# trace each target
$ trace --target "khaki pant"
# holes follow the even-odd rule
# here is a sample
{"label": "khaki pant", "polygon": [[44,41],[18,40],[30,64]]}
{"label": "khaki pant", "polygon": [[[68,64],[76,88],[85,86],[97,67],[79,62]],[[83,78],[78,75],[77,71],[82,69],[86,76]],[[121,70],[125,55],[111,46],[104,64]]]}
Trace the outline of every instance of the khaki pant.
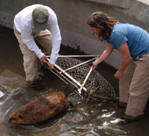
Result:
{"label": "khaki pant", "polygon": [[133,116],[135,117],[144,114],[144,110],[149,94],[149,54],[143,56],[137,60],[132,60],[124,72],[124,73],[122,77],[119,81],[120,99],[121,102],[123,102],[127,103],[127,105],[125,113],[127,115]]}
{"label": "khaki pant", "polygon": [[[24,61],[23,63],[26,79],[27,82],[32,82],[38,79],[39,78],[38,71],[40,67],[39,64],[40,64],[38,59],[35,53],[27,48],[27,46],[23,43],[21,35],[21,33],[19,33],[16,29],[14,25],[14,33],[15,35],[18,40],[20,49],[23,55],[23,61]],[[50,55],[51,54],[52,42],[52,37],[50,31],[46,30],[45,31],[41,31],[36,37],[34,37],[37,43],[38,41],[39,45],[39,49],[40,47],[46,55]]]}

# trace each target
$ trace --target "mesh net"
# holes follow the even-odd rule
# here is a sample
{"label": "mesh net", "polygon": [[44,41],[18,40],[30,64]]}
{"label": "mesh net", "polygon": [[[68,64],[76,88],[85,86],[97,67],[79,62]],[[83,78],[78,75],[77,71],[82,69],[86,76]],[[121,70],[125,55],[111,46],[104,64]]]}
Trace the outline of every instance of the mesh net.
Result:
{"label": "mesh net", "polygon": [[[114,88],[113,87],[100,73],[95,70],[93,70],[90,75],[86,83],[85,82],[85,87],[89,93],[93,96],[98,96],[108,98],[114,98],[116,97]],[[81,84],[82,84],[84,80],[90,69],[91,65],[90,65],[91,63],[84,64],[74,68],[70,69],[72,67],[83,62],[84,61],[77,58],[61,57],[60,56],[56,62],[56,64],[62,68],[64,70],[76,80]]]}

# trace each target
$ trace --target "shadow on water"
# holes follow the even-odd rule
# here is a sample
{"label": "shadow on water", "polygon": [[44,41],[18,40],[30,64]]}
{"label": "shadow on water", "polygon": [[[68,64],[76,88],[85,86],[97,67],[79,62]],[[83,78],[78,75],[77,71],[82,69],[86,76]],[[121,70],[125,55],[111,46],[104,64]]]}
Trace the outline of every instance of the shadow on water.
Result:
{"label": "shadow on water", "polygon": [[[141,121],[125,125],[118,124],[121,120],[120,118],[124,111],[124,109],[119,109],[116,103],[110,102],[107,103],[103,102],[89,102],[87,103],[83,100],[77,94],[73,93],[67,98],[72,102],[73,107],[70,107],[67,112],[61,114],[51,119],[39,124],[31,125],[14,125],[9,123],[8,120],[9,114],[25,104],[39,96],[46,94],[53,91],[63,91],[66,85],[63,83],[56,77],[54,75],[45,73],[46,77],[45,78],[45,82],[46,90],[42,91],[33,90],[24,86],[25,81],[24,79],[24,75],[22,63],[22,56],[19,49],[17,45],[18,45],[12,31],[2,27],[0,27],[0,41],[1,45],[0,48],[0,84],[6,87],[6,89],[0,91],[0,130],[1,136],[141,136],[148,136],[149,132],[148,128],[149,118],[146,113],[145,119],[141,120]],[[105,72],[107,77],[109,77],[108,80],[112,79],[112,75],[109,70],[108,72],[103,70],[103,74]],[[113,80],[112,82],[115,84],[118,82]],[[108,69],[107,65],[104,69]],[[103,68],[106,65],[102,65]]]}

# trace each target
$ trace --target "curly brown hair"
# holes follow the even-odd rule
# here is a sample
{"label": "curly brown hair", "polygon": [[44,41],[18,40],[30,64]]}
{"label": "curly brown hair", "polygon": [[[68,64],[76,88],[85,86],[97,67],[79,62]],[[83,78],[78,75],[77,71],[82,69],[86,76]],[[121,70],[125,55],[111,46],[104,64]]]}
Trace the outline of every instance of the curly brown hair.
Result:
{"label": "curly brown hair", "polygon": [[118,23],[119,21],[109,16],[105,13],[103,12],[98,11],[93,13],[92,13],[90,17],[88,19],[87,23],[90,27],[94,27],[100,30],[101,32],[100,34],[99,32],[98,38],[102,41],[109,39],[111,32],[113,28],[114,24]]}

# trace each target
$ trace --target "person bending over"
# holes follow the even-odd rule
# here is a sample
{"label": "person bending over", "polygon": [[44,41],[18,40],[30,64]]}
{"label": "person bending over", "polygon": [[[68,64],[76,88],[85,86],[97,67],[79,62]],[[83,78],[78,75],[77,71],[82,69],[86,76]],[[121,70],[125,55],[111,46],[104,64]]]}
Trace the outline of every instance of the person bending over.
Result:
{"label": "person bending over", "polygon": [[98,38],[102,41],[106,41],[105,48],[100,57],[99,57],[94,61],[92,66],[94,70],[101,62],[102,62],[109,57],[113,50],[113,49],[117,49],[121,55],[122,57],[121,65],[114,75],[115,78],[119,79],[119,96],[120,94],[119,105],[122,106],[126,106],[125,115],[122,117],[128,121],[132,121],[140,119],[143,115],[144,114],[144,110],[149,94],[149,33],[145,30],[136,25],[125,23],[121,23],[117,20],[103,12],[98,11],[91,14],[88,19],[88,23],[90,30],[92,34],[98,36]]}
{"label": "person bending over", "polygon": [[[23,9],[18,13],[16,15],[14,19],[14,31],[15,35],[18,40],[20,49],[23,55],[23,59],[24,63],[23,62],[26,79],[26,84],[30,87],[34,88],[35,89],[40,89],[42,88],[40,80],[40,77],[38,73],[39,69],[38,59],[43,63],[48,63],[48,67],[49,66],[52,70],[54,67],[54,65],[58,57],[58,54],[60,49],[61,41],[61,37],[60,30],[58,24],[57,17],[54,11],[49,7],[44,5],[39,4],[35,4],[27,7]],[[47,60],[47,55],[51,55],[49,63]]]}

